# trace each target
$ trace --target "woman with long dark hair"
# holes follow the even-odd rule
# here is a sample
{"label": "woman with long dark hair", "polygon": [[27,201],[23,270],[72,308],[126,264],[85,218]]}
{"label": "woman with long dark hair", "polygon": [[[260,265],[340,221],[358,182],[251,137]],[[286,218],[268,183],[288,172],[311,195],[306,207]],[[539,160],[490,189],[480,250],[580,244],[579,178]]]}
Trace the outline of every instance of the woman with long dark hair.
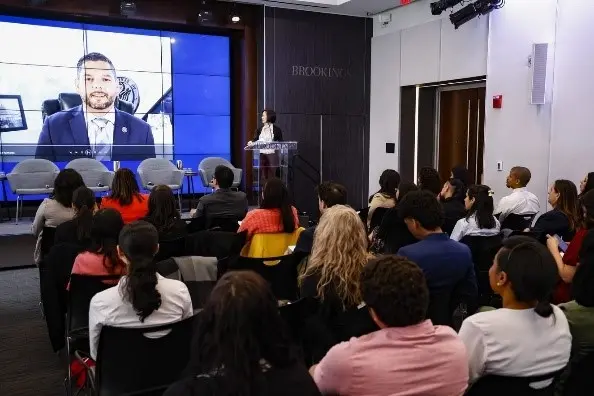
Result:
{"label": "woman with long dark hair", "polygon": [[117,286],[96,294],[91,301],[89,312],[89,328],[90,350],[91,356],[96,359],[101,329],[104,325],[120,327],[133,327],[154,326],[174,322],[192,316],[193,312],[191,299],[186,285],[179,281],[165,278],[157,274],[153,259],[158,250],[158,233],[155,227],[146,221],[138,221],[127,225],[120,232],[117,249],[120,260],[126,265],[127,275],[122,277]]}
{"label": "woman with long dark hair", "polygon": [[491,189],[487,186],[483,185],[473,185],[468,188],[464,202],[467,213],[466,217],[458,221],[451,234],[450,238],[454,240],[459,241],[466,236],[492,236],[500,234],[500,225],[497,219],[493,216],[494,206]]}
{"label": "woman with long dark hair", "polygon": [[[273,109],[263,109],[261,116],[262,125],[256,130],[255,136],[252,141],[248,141],[248,146],[252,146],[256,143],[269,143],[283,141],[282,129],[276,125],[277,115]],[[261,184],[274,177],[279,165],[279,161],[278,156],[275,150],[265,149],[259,151],[259,157],[261,173]]]}
{"label": "woman with long dark hair", "polygon": [[100,209],[92,218],[92,222],[90,232],[90,243],[87,249],[76,257],[72,271],[73,274],[78,274],[98,276],[103,275],[120,275],[126,272],[126,268],[119,256],[117,251],[118,239],[120,232],[124,225],[120,213],[113,209]]}
{"label": "woman with long dark hair", "polygon": [[549,189],[548,200],[553,209],[540,216],[531,230],[542,235],[557,235],[567,242],[571,241],[576,231],[580,224],[580,212],[578,204],[577,188],[574,183],[568,180],[561,179],[555,181]]}
{"label": "woman with long dark hair", "polygon": [[34,260],[36,264],[39,264],[42,258],[41,245],[43,227],[55,228],[66,221],[70,220],[75,216],[75,211],[72,207],[72,199],[74,191],[80,187],[85,185],[81,175],[73,169],[63,169],[57,176],[54,182],[54,189],[51,198],[45,198],[42,202],[37,211],[31,229],[33,235],[37,237],[37,242],[34,254]]}
{"label": "woman with long dark hair", "polygon": [[172,189],[165,185],[159,185],[152,190],[148,201],[148,213],[144,220],[154,225],[159,233],[159,241],[168,241],[184,237],[187,233],[187,227],[185,221],[182,220],[179,212],[176,206],[176,201]]}
{"label": "woman with long dark hair", "polygon": [[530,377],[550,375],[550,379],[542,381],[544,386],[551,385],[557,372],[565,367],[570,357],[571,345],[571,335],[566,317],[558,307],[549,303],[549,297],[557,281],[558,273],[554,260],[544,245],[529,237],[512,237],[505,240],[503,246],[499,251],[489,272],[489,279],[493,291],[502,297],[503,308],[486,312],[478,313],[469,317],[463,322],[459,335],[466,347],[469,362],[470,382],[476,382],[480,377],[492,375],[511,377]]}
{"label": "woman with long dark hair", "polygon": [[228,272],[218,282],[200,316],[196,330],[192,348],[192,357],[187,370],[188,376],[171,386],[163,396],[254,396],[258,395],[275,396],[316,396],[321,395],[305,367],[300,361],[280,315],[277,302],[267,282],[254,272],[248,271]]}
{"label": "woman with long dark hair", "polygon": [[90,240],[91,234],[91,228],[93,216],[97,209],[96,198],[93,191],[86,187],[82,186],[74,191],[72,199],[72,206],[75,212],[74,218],[61,224],[56,228],[55,239],[55,244],[68,243],[74,244],[82,246],[87,246]]}
{"label": "woman with long dark hair", "polygon": [[396,203],[396,195],[398,187],[400,183],[400,174],[396,171],[392,169],[386,169],[379,178],[380,190],[370,197],[369,202],[369,208],[367,220],[367,226],[370,226],[374,213],[377,208],[393,208]]}
{"label": "woman with long dark hair", "polygon": [[266,184],[263,193],[263,199],[259,209],[248,212],[245,218],[240,225],[238,232],[246,232],[249,241],[253,235],[263,233],[292,233],[298,228],[299,224],[298,214],[296,208],[292,206],[288,191],[283,182],[277,178],[271,178]]}
{"label": "woman with long dark hair", "polygon": [[589,172],[580,182],[580,192],[579,196],[581,197],[589,191],[593,189],[594,189],[594,172]]}
{"label": "woman with long dark hair", "polygon": [[112,188],[109,197],[104,197],[101,203],[101,207],[117,209],[121,214],[125,224],[127,224],[145,217],[148,212],[148,195],[141,193],[135,175],[130,169],[124,168],[120,168],[115,174],[112,183]]}
{"label": "woman with long dark hair", "polygon": [[464,201],[466,193],[466,187],[459,179],[451,179],[445,182],[443,189],[437,197],[442,205],[444,212],[444,222],[441,228],[446,234],[451,234],[457,222],[465,216],[466,212]]}

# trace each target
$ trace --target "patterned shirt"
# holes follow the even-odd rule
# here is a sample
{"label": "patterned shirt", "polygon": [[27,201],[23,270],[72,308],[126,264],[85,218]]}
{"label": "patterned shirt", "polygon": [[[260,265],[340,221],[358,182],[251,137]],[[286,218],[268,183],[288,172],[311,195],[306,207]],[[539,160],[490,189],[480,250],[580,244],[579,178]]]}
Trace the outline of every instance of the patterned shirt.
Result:
{"label": "patterned shirt", "polygon": [[[247,240],[250,240],[255,234],[270,233],[279,233],[283,232],[283,226],[281,216],[280,209],[255,209],[247,214],[240,226],[238,232],[247,231]],[[293,216],[295,225],[295,229],[299,227],[299,221],[297,211],[295,207],[292,207]]]}

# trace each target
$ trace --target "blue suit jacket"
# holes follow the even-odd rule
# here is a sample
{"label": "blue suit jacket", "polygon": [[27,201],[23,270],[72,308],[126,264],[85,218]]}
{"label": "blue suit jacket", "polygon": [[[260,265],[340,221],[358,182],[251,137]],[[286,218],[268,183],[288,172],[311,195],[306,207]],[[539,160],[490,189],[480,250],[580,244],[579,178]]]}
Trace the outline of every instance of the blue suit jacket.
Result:
{"label": "blue suit jacket", "polygon": [[[85,157],[92,157],[92,153],[82,106],[78,106],[69,110],[56,113],[46,118],[38,142],[35,157],[46,159],[56,162],[61,161],[69,161],[76,158]],[[115,123],[113,135],[112,160],[116,161],[125,160],[142,160],[155,157],[154,139],[149,124],[138,118],[116,109],[115,114]]]}

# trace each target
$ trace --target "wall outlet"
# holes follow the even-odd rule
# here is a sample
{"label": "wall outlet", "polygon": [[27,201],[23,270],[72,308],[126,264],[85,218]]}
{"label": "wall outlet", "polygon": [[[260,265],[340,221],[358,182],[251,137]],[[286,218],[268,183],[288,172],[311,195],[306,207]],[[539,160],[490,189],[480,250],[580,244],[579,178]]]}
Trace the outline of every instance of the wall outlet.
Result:
{"label": "wall outlet", "polygon": [[498,161],[497,164],[497,171],[503,171],[503,165],[502,161]]}

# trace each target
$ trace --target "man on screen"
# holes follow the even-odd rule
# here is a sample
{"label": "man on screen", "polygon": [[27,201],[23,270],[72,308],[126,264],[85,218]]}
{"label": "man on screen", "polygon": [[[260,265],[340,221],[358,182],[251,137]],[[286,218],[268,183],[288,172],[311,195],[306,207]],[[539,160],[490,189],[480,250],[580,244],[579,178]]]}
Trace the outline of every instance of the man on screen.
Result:
{"label": "man on screen", "polygon": [[88,53],[77,62],[77,72],[76,89],[82,100],[83,105],[53,114],[46,119],[39,138],[36,150],[36,158],[42,158],[54,161],[66,161],[79,157],[90,157],[100,161],[139,160],[155,157],[154,141],[150,125],[138,118],[115,108],[119,87],[113,63],[101,53]]}

